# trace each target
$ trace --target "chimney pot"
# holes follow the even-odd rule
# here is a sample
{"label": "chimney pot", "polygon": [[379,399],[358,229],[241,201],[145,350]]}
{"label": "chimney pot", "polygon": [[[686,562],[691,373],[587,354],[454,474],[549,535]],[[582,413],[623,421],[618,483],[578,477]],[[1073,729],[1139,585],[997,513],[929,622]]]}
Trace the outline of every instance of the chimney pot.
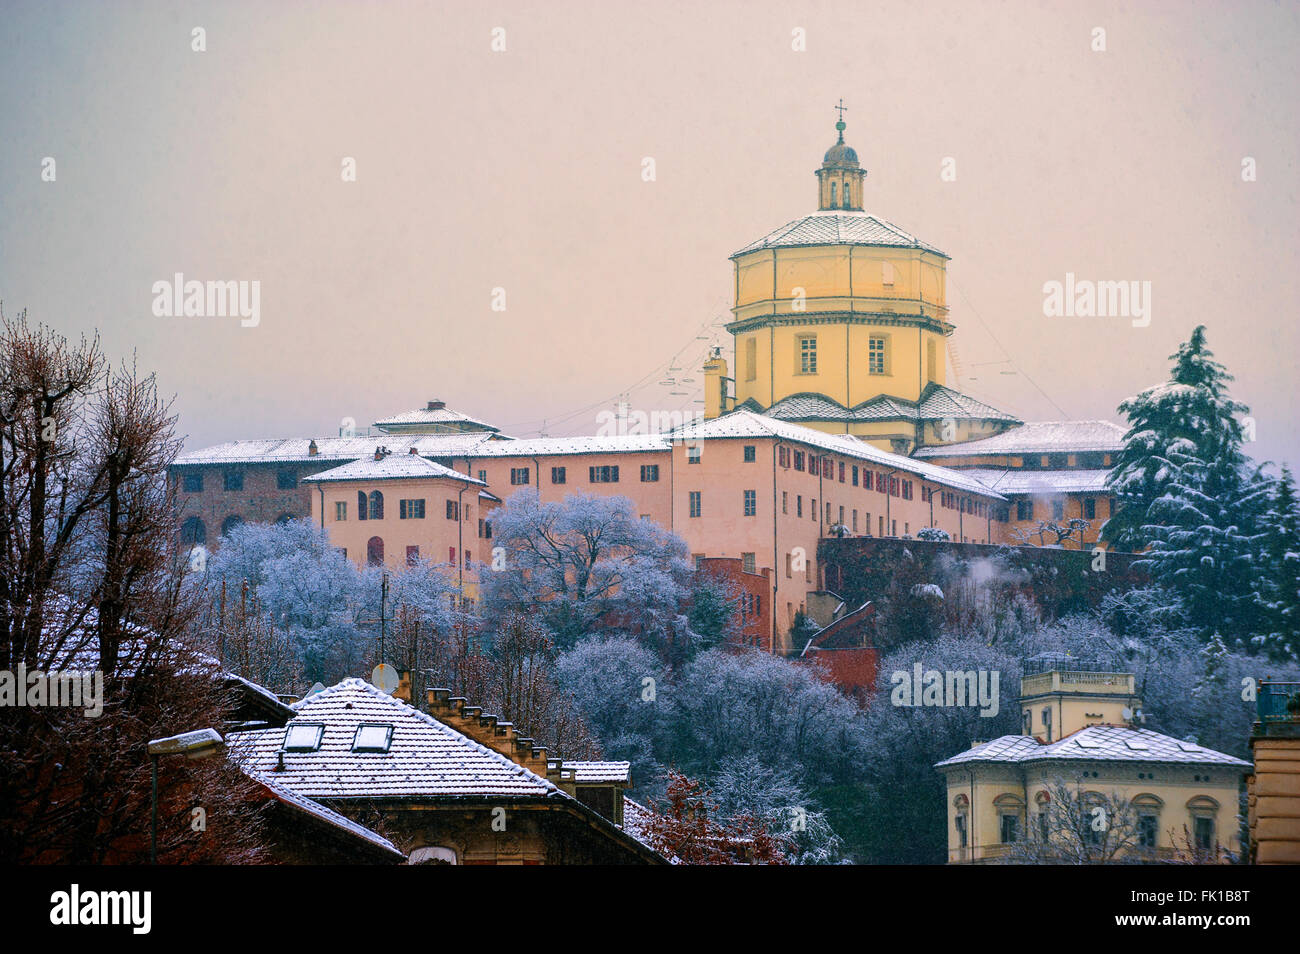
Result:
{"label": "chimney pot", "polygon": [[429,400],[427,403],[427,410],[430,411],[445,409],[445,402],[441,400]]}

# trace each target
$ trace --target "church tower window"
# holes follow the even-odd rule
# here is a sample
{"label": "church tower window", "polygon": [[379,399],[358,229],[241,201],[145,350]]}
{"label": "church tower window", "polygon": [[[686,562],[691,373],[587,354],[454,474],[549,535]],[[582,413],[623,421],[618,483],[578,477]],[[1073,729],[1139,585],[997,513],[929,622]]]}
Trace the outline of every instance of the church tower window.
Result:
{"label": "church tower window", "polygon": [[817,374],[817,356],[816,337],[811,335],[799,337],[799,374]]}
{"label": "church tower window", "polygon": [[868,369],[870,374],[882,375],[887,374],[887,339],[883,336],[871,336],[869,340]]}

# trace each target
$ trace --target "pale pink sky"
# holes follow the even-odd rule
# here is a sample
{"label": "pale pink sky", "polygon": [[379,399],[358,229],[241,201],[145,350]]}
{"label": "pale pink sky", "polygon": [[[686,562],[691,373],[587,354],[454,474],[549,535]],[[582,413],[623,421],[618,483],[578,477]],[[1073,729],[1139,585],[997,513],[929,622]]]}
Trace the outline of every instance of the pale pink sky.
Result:
{"label": "pale pink sky", "polygon": [[[594,432],[597,411],[644,379],[630,399],[641,410],[696,409],[700,360],[731,307],[731,251],[815,207],[814,171],[834,137],[832,103],[847,102],[848,138],[868,169],[865,207],[949,253],[949,300],[964,377],[949,382],[1025,419],[1114,417],[1118,401],[1165,376],[1168,354],[1201,322],[1257,420],[1256,456],[1300,462],[1295,413],[1300,234],[1297,175],[1300,8],[1296,3],[765,3],[273,3],[7,3],[0,24],[0,290],[7,313],[20,309],[70,335],[98,329],[110,355],[138,354],[176,401],[190,448],[239,437],[332,435],[346,416],[363,424],[436,398],[518,435]],[[243,329],[236,318],[155,318],[151,285],[180,271],[189,278],[261,281],[261,325]],[[1069,272],[1089,279],[1151,281],[1152,321],[1044,318],[1042,285]],[[684,398],[657,384],[674,358],[695,381]],[[342,157],[358,160],[358,183],[340,181]],[[57,182],[41,182],[42,157],[57,159]],[[1258,182],[1241,181],[1242,157],[1256,158]],[[190,50],[194,26],[207,30],[207,53]],[[1091,30],[1106,28],[1107,52],[1091,52]],[[958,181],[940,181],[940,163],[954,156]],[[641,181],[644,156],[655,157],[658,181]],[[495,26],[506,28],[507,52],[489,48]],[[791,51],[793,28],[807,30],[807,52]],[[507,289],[507,311],[490,310],[495,286]]]}

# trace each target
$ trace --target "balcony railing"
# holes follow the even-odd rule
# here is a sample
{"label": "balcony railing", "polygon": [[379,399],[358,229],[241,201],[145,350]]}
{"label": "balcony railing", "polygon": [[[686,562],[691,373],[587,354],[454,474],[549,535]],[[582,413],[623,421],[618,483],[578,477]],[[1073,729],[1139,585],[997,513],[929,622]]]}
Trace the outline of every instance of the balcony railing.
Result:
{"label": "balcony railing", "polygon": [[[1275,682],[1261,681],[1257,694],[1257,704],[1258,722],[1265,723],[1300,722],[1300,682]],[[1288,709],[1288,705],[1294,705],[1293,709]]]}
{"label": "balcony railing", "polygon": [[1025,676],[1022,681],[1022,693],[1027,696],[1057,691],[1080,691],[1121,695],[1134,693],[1134,675],[1130,673],[1098,672],[1053,671]]}

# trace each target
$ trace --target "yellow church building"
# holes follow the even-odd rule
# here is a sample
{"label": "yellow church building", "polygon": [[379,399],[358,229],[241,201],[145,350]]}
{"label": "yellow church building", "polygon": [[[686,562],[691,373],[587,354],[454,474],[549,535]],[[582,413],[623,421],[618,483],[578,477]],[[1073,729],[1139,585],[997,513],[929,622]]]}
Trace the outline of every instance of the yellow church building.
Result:
{"label": "yellow church building", "polygon": [[906,454],[920,446],[988,438],[1020,423],[1016,418],[946,385],[946,339],[953,334],[946,301],[946,266],[950,256],[899,227],[863,210],[865,172],[854,149],[844,143],[845,122],[837,122],[838,140],[825,154],[818,179],[818,210],[786,224],[734,252],[734,319],[725,327],[734,337],[735,375],[729,377],[727,361],[718,353],[705,364],[705,418],[713,418],[739,407],[825,431],[859,436],[884,450]]}

